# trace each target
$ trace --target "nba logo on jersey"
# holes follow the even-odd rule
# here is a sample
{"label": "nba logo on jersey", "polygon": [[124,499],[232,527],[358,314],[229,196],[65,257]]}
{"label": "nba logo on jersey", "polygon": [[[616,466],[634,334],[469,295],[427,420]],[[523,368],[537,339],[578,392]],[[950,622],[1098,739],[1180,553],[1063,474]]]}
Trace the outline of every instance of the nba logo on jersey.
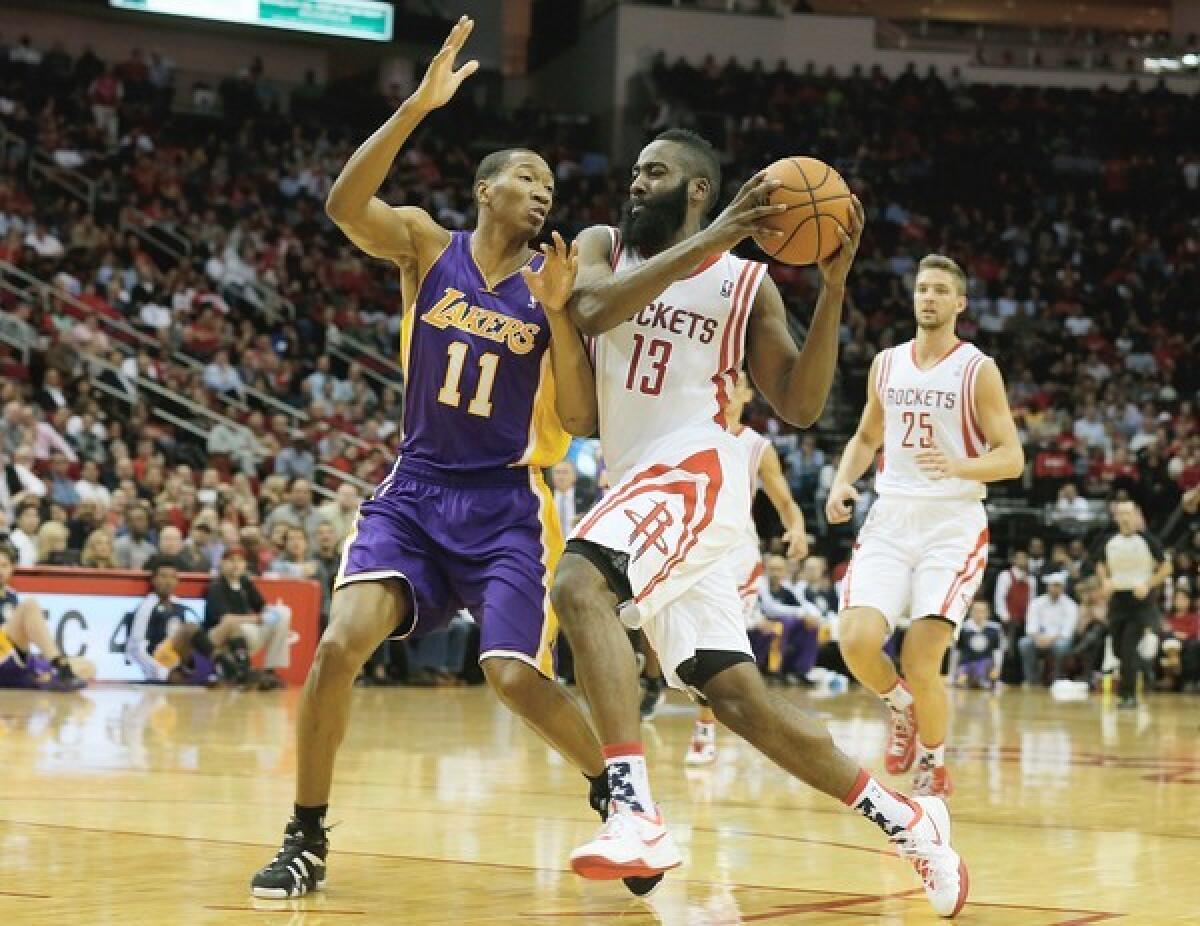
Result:
{"label": "nba logo on jersey", "polygon": [[727,298],[731,297],[733,290],[733,281],[729,279],[725,279],[722,283],[720,293],[723,298]]}

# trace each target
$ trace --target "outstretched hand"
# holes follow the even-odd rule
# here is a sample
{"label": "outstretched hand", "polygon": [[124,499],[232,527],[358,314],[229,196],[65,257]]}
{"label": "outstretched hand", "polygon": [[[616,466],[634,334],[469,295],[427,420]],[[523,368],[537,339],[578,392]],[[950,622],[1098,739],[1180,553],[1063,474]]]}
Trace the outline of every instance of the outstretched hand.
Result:
{"label": "outstretched hand", "polygon": [[412,101],[424,109],[431,110],[443,106],[454,96],[462,82],[479,68],[479,60],[471,59],[455,70],[455,59],[462,49],[474,26],[473,20],[464,14],[452,29],[440,50],[433,57],[419,86],[412,96]]}
{"label": "outstretched hand", "polygon": [[578,268],[578,245],[575,241],[568,247],[559,232],[552,233],[553,243],[540,246],[545,259],[537,272],[526,267],[520,271],[533,297],[539,302],[547,313],[563,312],[572,292]]}

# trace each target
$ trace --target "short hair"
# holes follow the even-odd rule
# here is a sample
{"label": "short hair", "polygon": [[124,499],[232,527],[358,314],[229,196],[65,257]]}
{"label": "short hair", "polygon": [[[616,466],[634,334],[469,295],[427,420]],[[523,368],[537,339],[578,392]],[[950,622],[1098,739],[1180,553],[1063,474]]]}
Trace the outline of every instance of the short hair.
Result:
{"label": "short hair", "polygon": [[475,172],[473,187],[478,185],[482,181],[489,181],[509,166],[512,159],[517,155],[523,153],[537,154],[530,149],[526,148],[509,148],[489,153],[479,163]]}
{"label": "short hair", "polygon": [[721,168],[715,148],[706,138],[689,129],[674,128],[666,130],[658,134],[654,140],[671,142],[683,147],[685,154],[685,162],[684,167],[689,179],[702,176],[710,181],[710,190],[706,206],[706,212],[714,206],[720,194],[721,182]]}
{"label": "short hair", "polygon": [[939,270],[949,273],[955,280],[959,295],[966,295],[968,282],[966,274],[957,262],[946,256],[938,254],[929,254],[918,263],[918,274],[925,270]]}
{"label": "short hair", "polygon": [[180,571],[181,564],[176,557],[163,554],[154,554],[149,557],[145,563],[143,568],[153,577],[163,568],[170,568]]}

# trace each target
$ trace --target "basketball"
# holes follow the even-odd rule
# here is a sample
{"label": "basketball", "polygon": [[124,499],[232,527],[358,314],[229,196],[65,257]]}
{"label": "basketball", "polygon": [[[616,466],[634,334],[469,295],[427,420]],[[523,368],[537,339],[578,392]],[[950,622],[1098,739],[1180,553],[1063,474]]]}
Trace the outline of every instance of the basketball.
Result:
{"label": "basketball", "polygon": [[784,235],[775,237],[755,236],[757,244],[769,256],[784,263],[800,266],[814,264],[832,254],[840,245],[839,227],[849,232],[853,206],[851,191],[841,176],[829,165],[815,158],[796,156],[778,160],[767,168],[767,175],[783,184],[771,193],[771,203],[794,203],[794,209],[762,220],[763,224],[783,231]]}

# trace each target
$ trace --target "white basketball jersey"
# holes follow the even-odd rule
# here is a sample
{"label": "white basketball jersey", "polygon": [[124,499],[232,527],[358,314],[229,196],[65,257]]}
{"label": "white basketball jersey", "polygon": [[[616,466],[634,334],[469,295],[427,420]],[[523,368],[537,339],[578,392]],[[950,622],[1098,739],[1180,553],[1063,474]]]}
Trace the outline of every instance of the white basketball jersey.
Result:
{"label": "white basketball jersey", "polygon": [[[759,469],[763,455],[769,443],[768,438],[751,428],[742,426],[741,430],[733,433],[735,437],[743,447],[744,452],[748,460],[748,474],[750,498],[752,502],[757,491],[759,475]],[[753,517],[748,516],[746,522],[746,539],[757,547],[759,539]]]}
{"label": "white basketball jersey", "polygon": [[[668,437],[674,441],[700,442],[705,435],[713,435],[713,445],[727,438],[724,411],[743,363],[747,321],[766,268],[762,263],[747,261],[726,252],[706,259],[689,277],[675,282],[630,320],[590,340],[596,373],[602,453],[614,483],[645,456],[646,448]],[[621,245],[618,229],[610,229],[613,241],[612,259],[615,273],[630,271],[644,260]]]}
{"label": "white basketball jersey", "polygon": [[960,479],[929,479],[918,467],[916,457],[919,451],[937,446],[952,458],[978,457],[988,449],[975,413],[974,392],[978,371],[988,358],[972,344],[961,341],[944,357],[926,371],[917,367],[914,340],[883,351],[878,368],[877,392],[884,411],[884,451],[874,485],[881,497],[903,497],[984,499],[986,492],[983,482]]}

